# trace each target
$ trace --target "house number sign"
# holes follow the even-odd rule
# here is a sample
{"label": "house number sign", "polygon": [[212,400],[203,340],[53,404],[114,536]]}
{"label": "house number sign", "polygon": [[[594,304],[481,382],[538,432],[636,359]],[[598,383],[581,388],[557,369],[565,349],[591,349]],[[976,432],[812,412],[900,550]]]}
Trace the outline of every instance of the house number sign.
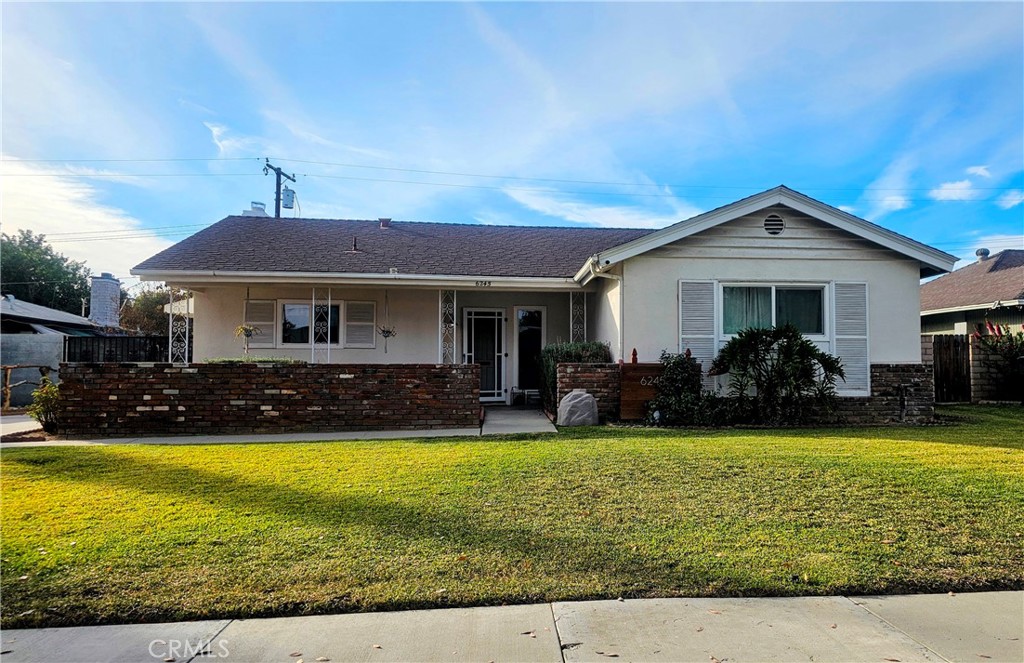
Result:
{"label": "house number sign", "polygon": [[475,283],[476,287],[491,287],[492,285],[492,281],[476,281]]}

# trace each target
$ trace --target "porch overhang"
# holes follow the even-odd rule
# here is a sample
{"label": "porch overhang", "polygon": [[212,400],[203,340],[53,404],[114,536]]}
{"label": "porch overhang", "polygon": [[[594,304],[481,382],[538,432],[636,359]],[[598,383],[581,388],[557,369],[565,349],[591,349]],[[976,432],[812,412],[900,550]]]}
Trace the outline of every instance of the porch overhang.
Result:
{"label": "porch overhang", "polygon": [[576,291],[583,290],[583,286],[570,277],[516,277],[485,275],[452,275],[356,273],[288,272],[254,272],[207,270],[179,270],[167,271],[145,270],[132,270],[131,274],[138,276],[144,281],[162,281],[192,288],[233,284],[325,285],[372,286],[394,287],[401,286],[430,289],[473,289],[477,288],[493,290]]}

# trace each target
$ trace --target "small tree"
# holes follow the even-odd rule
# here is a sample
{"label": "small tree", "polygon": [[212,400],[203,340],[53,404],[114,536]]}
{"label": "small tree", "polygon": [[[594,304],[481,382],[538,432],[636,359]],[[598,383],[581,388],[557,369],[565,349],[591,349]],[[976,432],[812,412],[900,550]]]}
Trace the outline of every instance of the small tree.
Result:
{"label": "small tree", "polygon": [[168,315],[164,307],[169,303],[169,291],[165,286],[142,292],[127,301],[121,310],[120,319],[120,326],[127,331],[135,331],[148,335],[159,336],[168,334]]}
{"label": "small tree", "polygon": [[749,423],[777,425],[803,423],[815,406],[831,413],[836,406],[836,381],[845,376],[840,359],[821,350],[790,324],[775,328],[754,328],[742,330],[723,347],[710,366],[709,375],[729,375],[728,396],[736,401],[735,415]]}
{"label": "small tree", "polygon": [[53,384],[49,377],[45,376],[41,380],[39,387],[32,392],[33,402],[27,409],[28,414],[39,422],[45,432],[52,433],[57,431],[59,423],[59,389],[57,385]]}
{"label": "small tree", "polygon": [[87,300],[90,295],[89,271],[84,262],[73,261],[55,251],[45,240],[45,235],[38,235],[28,230],[20,230],[17,235],[0,234],[0,280],[4,294],[12,294],[16,299],[76,314],[81,314],[83,300]]}

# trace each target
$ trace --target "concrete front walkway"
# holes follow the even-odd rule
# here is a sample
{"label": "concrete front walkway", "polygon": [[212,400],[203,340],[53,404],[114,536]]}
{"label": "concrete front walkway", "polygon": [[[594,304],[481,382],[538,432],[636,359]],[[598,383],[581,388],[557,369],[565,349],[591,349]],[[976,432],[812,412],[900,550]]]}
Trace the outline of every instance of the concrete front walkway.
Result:
{"label": "concrete front walkway", "polygon": [[756,661],[1004,661],[1018,663],[1024,659],[1024,591],[967,594],[845,598],[827,597],[747,599],[666,599],[576,602],[516,606],[160,624],[4,631],[1,638],[5,662],[52,661],[243,661],[247,662],[316,661],[550,661],[693,661],[701,663]]}
{"label": "concrete front walkway", "polygon": [[[393,430],[315,433],[285,433],[277,434],[257,433],[245,435],[201,435],[88,439],[66,439],[31,442],[0,443],[0,449],[42,446],[74,446],[135,444],[166,445],[246,444],[261,443],[308,442],[350,440],[404,439],[535,433],[558,433],[557,429],[540,410],[499,407],[487,407],[483,424],[479,427],[424,430]],[[38,428],[38,423],[26,416],[20,415],[12,417],[3,417],[2,427],[4,432],[16,432]]]}

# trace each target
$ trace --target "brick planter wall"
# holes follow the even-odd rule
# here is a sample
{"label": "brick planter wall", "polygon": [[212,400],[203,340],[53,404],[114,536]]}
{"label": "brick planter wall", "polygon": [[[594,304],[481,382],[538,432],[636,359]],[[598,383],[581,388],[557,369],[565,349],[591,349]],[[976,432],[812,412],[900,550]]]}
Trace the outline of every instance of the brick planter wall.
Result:
{"label": "brick planter wall", "polygon": [[907,423],[925,423],[934,419],[934,377],[932,364],[871,364],[871,397],[852,397],[839,399],[839,414],[843,422],[852,424]]}
{"label": "brick planter wall", "polygon": [[596,397],[600,421],[618,420],[619,416],[620,390],[620,369],[618,364],[560,363],[556,367],[557,393],[557,402],[561,402],[562,397],[575,389],[583,389]]}
{"label": "brick planter wall", "polygon": [[257,432],[346,431],[389,429],[429,429],[479,426],[479,367],[474,365],[380,364],[345,365],[259,364],[197,364],[186,367],[163,364],[61,364],[61,433],[77,435],[114,436],[181,434],[244,434]]}
{"label": "brick planter wall", "polygon": [[[840,397],[838,415],[842,422],[853,424],[910,423],[924,423],[934,419],[934,385],[933,366],[926,364],[871,364],[872,397]],[[597,397],[601,421],[619,419],[620,370],[618,364],[567,364],[558,364],[557,371],[558,399],[574,389],[583,389]]]}

